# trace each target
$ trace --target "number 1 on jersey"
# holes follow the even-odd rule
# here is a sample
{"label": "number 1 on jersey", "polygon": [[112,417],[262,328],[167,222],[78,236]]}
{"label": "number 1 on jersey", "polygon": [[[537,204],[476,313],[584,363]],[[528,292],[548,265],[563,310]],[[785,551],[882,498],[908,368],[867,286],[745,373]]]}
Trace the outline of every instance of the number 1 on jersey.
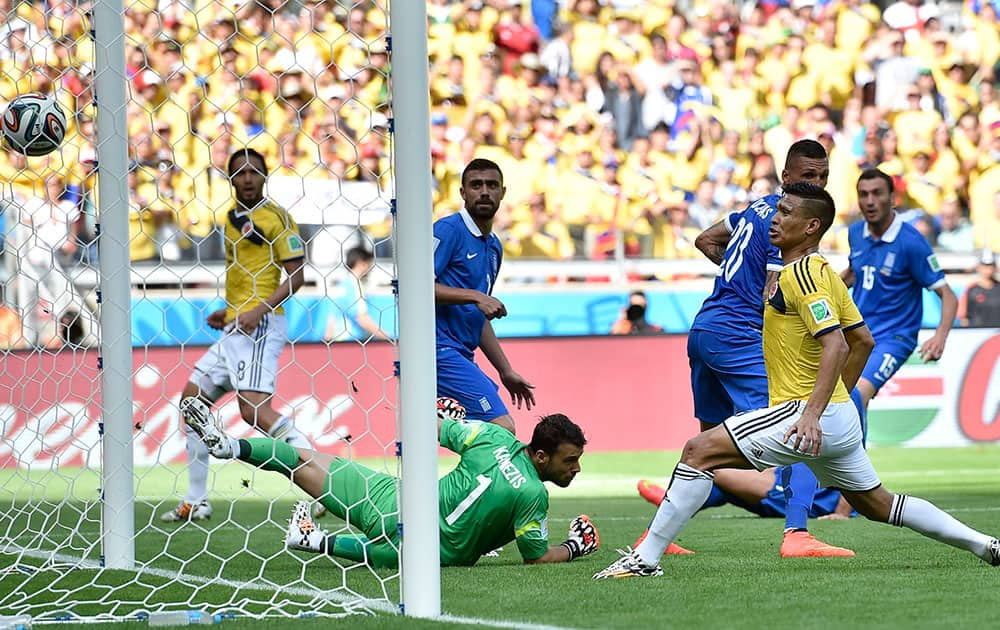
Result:
{"label": "number 1 on jersey", "polygon": [[448,525],[453,525],[468,509],[488,488],[492,484],[492,479],[481,474],[477,476],[478,485],[471,491],[469,495],[462,500],[446,518],[445,520]]}

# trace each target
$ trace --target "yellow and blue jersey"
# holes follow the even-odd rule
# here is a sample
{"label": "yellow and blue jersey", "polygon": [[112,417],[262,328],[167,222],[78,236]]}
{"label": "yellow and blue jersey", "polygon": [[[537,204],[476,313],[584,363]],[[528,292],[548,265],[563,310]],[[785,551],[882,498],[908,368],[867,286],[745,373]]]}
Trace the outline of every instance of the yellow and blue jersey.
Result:
{"label": "yellow and blue jersey", "polygon": [[[228,213],[225,229],[227,322],[235,318],[236,314],[250,310],[262,303],[276,290],[281,281],[284,262],[305,257],[305,249],[295,221],[283,208],[266,199],[262,204],[247,212],[240,212],[236,207]],[[280,306],[273,311],[281,315],[284,309]]]}
{"label": "yellow and blue jersey", "polygon": [[[768,376],[770,405],[773,406],[787,401],[808,400],[815,387],[822,351],[818,338],[839,329],[848,330],[865,324],[844,283],[823,257],[817,254],[810,254],[783,268],[768,298],[764,316],[764,359]],[[835,403],[850,401],[850,395],[839,377],[830,402]]]}
{"label": "yellow and blue jersey", "polygon": [[916,346],[918,333],[923,317],[922,292],[924,288],[933,290],[946,285],[945,277],[929,244],[916,228],[905,222],[897,214],[887,231],[878,240],[872,236],[865,221],[859,221],[849,227],[849,264],[854,274],[853,299],[866,320],[876,342],[895,340],[912,349]]}
{"label": "yellow and blue jersey", "polygon": [[[451,287],[477,290],[490,296],[498,275],[503,255],[502,245],[498,237],[493,233],[483,235],[465,209],[434,222],[433,230],[434,242],[434,270],[436,282]],[[486,318],[475,304],[459,305],[437,305],[436,310],[436,343],[438,348],[453,348],[470,359],[479,344]]]}

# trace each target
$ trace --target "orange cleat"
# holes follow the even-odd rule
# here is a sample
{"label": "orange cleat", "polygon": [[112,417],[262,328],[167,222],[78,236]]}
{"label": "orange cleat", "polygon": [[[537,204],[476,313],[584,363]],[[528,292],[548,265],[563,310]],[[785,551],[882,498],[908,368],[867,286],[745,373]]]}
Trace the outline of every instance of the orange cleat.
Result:
{"label": "orange cleat", "polygon": [[802,557],[854,557],[855,553],[851,550],[830,545],[817,539],[807,531],[787,531],[784,536],[780,551],[781,557],[785,558]]}
{"label": "orange cleat", "polygon": [[662,487],[655,484],[648,480],[643,479],[638,481],[637,488],[640,496],[649,502],[657,506],[661,504],[665,496],[665,489]]}
{"label": "orange cleat", "polygon": [[[693,555],[695,552],[684,548],[672,542],[668,546],[663,555]],[[632,547],[633,549],[643,542],[648,533],[648,527],[641,536],[635,542]]]}

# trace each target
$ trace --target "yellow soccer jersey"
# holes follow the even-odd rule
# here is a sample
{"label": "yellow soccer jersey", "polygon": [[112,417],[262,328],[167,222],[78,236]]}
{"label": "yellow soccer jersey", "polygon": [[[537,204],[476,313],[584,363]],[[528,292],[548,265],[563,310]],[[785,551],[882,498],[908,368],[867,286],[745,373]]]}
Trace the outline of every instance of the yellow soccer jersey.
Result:
{"label": "yellow soccer jersey", "polygon": [[[765,310],[763,339],[765,363],[769,382],[770,406],[793,400],[807,400],[814,391],[822,350],[818,337],[838,329],[848,330],[863,325],[864,321],[848,292],[847,287],[822,256],[811,254],[783,268],[768,298]],[[851,397],[839,377],[830,402],[847,402]]]}
{"label": "yellow soccer jersey", "polygon": [[[267,201],[248,213],[239,214],[235,208],[228,213],[225,229],[225,241],[227,265],[226,282],[227,322],[235,318],[237,313],[249,311],[266,300],[278,287],[282,278],[283,262],[305,257],[304,246],[296,224],[287,211],[271,201]],[[283,314],[283,308],[279,307],[274,312]]]}

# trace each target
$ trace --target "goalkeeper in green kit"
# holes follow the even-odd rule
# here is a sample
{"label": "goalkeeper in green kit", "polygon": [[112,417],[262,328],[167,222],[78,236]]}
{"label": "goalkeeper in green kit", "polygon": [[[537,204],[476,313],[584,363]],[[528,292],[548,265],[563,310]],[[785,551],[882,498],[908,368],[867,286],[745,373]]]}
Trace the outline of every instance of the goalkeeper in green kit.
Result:
{"label": "goalkeeper in green kit", "polygon": [[[522,444],[506,429],[490,423],[464,424],[464,408],[454,399],[438,399],[439,444],[462,456],[458,466],[439,481],[441,562],[443,566],[472,566],[484,554],[514,540],[526,564],[566,562],[598,550],[599,540],[597,529],[584,514],[571,521],[568,539],[556,546],[549,546],[547,524],[548,494],[544,481],[567,487],[580,470],[579,461],[586,441],[581,429],[562,413],[545,416],[536,424],[530,444]],[[315,527],[306,501],[295,506],[285,541],[287,548],[326,554],[381,567],[396,567],[399,557],[397,479],[344,458],[295,447],[274,438],[234,439],[224,434],[204,403],[184,419],[217,459],[237,459],[286,476],[325,507],[364,535],[342,534],[332,535]]]}

